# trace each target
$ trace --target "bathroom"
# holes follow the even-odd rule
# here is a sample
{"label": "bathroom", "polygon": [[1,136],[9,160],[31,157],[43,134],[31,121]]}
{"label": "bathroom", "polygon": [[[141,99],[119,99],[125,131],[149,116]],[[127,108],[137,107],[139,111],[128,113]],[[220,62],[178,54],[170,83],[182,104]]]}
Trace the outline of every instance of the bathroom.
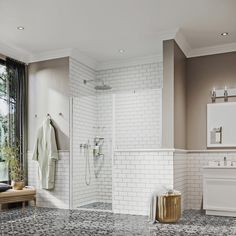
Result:
{"label": "bathroom", "polygon": [[[202,206],[202,167],[208,165],[208,161],[223,161],[225,156],[231,161],[236,160],[234,148],[226,148],[212,149],[207,147],[207,116],[206,105],[212,102],[211,93],[212,89],[224,89],[226,85],[230,88],[235,86],[235,70],[232,64],[235,58],[235,53],[227,53],[198,57],[187,58],[174,40],[165,40],[163,44],[163,63],[161,58],[155,57],[136,62],[102,66],[95,69],[80,63],[77,59],[70,57],[42,62],[35,62],[30,65],[29,78],[35,78],[34,82],[29,82],[29,86],[37,87],[37,92],[42,93],[36,80],[42,83],[41,77],[46,77],[42,70],[51,75],[52,70],[58,80],[57,69],[64,81],[63,90],[67,86],[68,93],[62,95],[57,92],[52,99],[61,99],[60,106],[47,108],[43,105],[43,110],[32,110],[30,118],[33,126],[40,125],[41,121],[32,114],[45,114],[50,110],[55,120],[64,130],[58,135],[62,140],[66,137],[68,146],[60,149],[61,159],[58,163],[58,176],[64,176],[60,180],[60,184],[66,187],[62,190],[57,184],[54,192],[50,193],[39,188],[38,205],[42,206],[103,211],[126,214],[149,215],[149,204],[150,196],[154,190],[160,186],[171,187],[182,192],[182,209],[193,209],[200,210]],[[101,157],[94,156],[95,138],[102,138],[102,153]],[[36,179],[34,162],[29,167],[29,184],[34,186]],[[36,101],[35,92],[32,92],[32,108]],[[168,85],[168,79],[175,83],[173,87]],[[170,67],[175,68],[175,72],[170,76]],[[214,103],[221,103],[225,100],[221,98]],[[32,163],[30,153],[28,161]],[[168,128],[174,123],[172,130]],[[56,85],[50,84],[49,89]],[[174,97],[168,95],[174,93]],[[228,101],[234,101],[233,97]],[[63,150],[69,147],[69,151]]]}
{"label": "bathroom", "polygon": [[[105,0],[101,3],[103,10],[96,2],[73,1],[69,4],[62,1],[58,3],[54,0],[44,9],[39,3],[18,5],[14,9],[21,9],[28,21],[24,22],[24,17],[18,17],[18,12],[13,11],[19,22],[14,22],[15,34],[3,29],[3,38],[0,44],[0,74],[2,79],[10,59],[17,60],[11,63],[20,63],[24,65],[27,79],[26,88],[22,95],[26,100],[24,119],[27,127],[24,134],[27,138],[22,156],[26,185],[35,189],[35,209],[32,202],[23,210],[16,204],[3,205],[3,211],[0,210],[0,235],[9,235],[103,235],[202,235],[236,235],[236,207],[226,196],[235,196],[236,139],[233,134],[236,129],[235,120],[236,82],[236,67],[235,26],[226,16],[234,17],[235,2],[215,3],[215,11],[202,13],[205,16],[200,19],[200,10],[193,22],[185,20],[176,12],[171,10],[171,14],[179,20],[177,26],[174,19],[170,19],[171,25],[167,24],[161,11],[157,14],[154,10],[162,6],[163,12],[167,13],[168,4],[174,4],[179,10],[188,9],[188,19],[196,13],[191,4],[196,4],[202,11],[212,6],[212,1],[190,3],[185,0],[181,1],[182,7],[170,1],[160,1],[138,4],[131,0],[127,4],[114,2],[128,12],[118,11]],[[38,132],[44,121],[49,119],[54,129],[58,155],[55,164],[55,183],[52,189],[42,188],[38,170],[38,163],[34,158]],[[176,224],[153,223],[150,214],[151,197],[161,188],[167,191],[175,190],[181,192],[181,217]],[[0,150],[0,183],[10,184],[9,173]],[[45,29],[40,29],[40,36],[36,30],[38,16],[35,9],[45,10]],[[204,19],[218,19],[217,12],[221,9],[223,4],[225,8],[224,27],[219,27],[216,21],[205,23]],[[10,5],[6,2],[2,5],[10,15]],[[55,7],[60,13],[61,19],[50,10]],[[2,116],[4,102],[0,98],[0,115]],[[10,16],[6,16],[8,27],[12,27]],[[35,18],[27,14],[27,8],[34,12]],[[79,31],[72,29],[76,20]],[[59,22],[53,23],[51,13]],[[0,142],[2,137],[2,129],[0,129]],[[107,13],[112,23],[112,27],[107,17]],[[125,21],[120,20],[122,14]],[[138,9],[132,8],[136,4]],[[164,26],[159,22],[166,22]],[[192,23],[199,23],[198,27]]]}

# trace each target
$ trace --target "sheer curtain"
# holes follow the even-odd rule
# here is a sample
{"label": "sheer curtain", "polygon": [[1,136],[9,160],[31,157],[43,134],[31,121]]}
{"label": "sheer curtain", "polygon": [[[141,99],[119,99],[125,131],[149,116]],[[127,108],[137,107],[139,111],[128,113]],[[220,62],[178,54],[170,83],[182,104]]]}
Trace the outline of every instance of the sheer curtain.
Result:
{"label": "sheer curtain", "polygon": [[[2,146],[7,143],[11,145],[18,145],[20,148],[19,152],[19,156],[22,167],[25,171],[27,180],[27,163],[26,159],[27,143],[27,83],[27,68],[25,64],[10,58],[6,58],[6,60],[0,62],[0,76],[1,80],[0,89],[0,100],[2,104],[2,108],[0,110],[0,127],[2,127],[2,131],[0,134],[0,145]],[[1,155],[0,158],[5,159]]]}

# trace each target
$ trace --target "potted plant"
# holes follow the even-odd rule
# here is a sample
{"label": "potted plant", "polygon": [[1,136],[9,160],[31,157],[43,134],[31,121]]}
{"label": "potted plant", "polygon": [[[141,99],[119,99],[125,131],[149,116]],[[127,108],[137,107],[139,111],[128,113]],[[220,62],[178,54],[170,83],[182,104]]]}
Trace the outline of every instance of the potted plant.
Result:
{"label": "potted plant", "polygon": [[22,168],[18,157],[19,155],[19,148],[16,146],[4,146],[2,150],[3,152],[4,157],[9,169],[11,181],[12,188],[15,190],[22,190],[24,187],[24,172]]}

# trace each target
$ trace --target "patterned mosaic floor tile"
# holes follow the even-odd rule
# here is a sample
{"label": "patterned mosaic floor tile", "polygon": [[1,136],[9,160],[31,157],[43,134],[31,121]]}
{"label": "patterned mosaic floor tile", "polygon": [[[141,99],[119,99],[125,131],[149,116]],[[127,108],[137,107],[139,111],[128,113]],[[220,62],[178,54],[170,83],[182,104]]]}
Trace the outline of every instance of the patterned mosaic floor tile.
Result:
{"label": "patterned mosaic floor tile", "polygon": [[90,204],[84,205],[78,208],[84,208],[88,209],[101,210],[112,211],[112,204],[110,203],[99,202],[95,202]]}
{"label": "patterned mosaic floor tile", "polygon": [[99,236],[103,235],[114,236],[169,236],[199,235],[212,236],[231,236],[236,235],[236,218],[230,217],[207,216],[197,211],[188,210],[184,212],[180,221],[175,224],[164,224],[158,223],[154,224],[150,223],[147,217],[143,216],[126,215],[103,212],[76,210],[67,210],[40,208],[35,209],[30,207],[23,211],[20,209],[16,209],[0,212],[0,236],[6,236],[10,235],[19,236],[25,236],[29,235],[40,236],[71,236],[75,235],[84,236]]}

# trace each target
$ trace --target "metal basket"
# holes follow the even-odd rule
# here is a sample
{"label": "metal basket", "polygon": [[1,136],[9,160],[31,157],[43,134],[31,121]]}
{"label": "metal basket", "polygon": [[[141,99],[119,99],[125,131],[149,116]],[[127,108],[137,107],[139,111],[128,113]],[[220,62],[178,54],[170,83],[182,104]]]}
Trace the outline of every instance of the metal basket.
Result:
{"label": "metal basket", "polygon": [[158,197],[157,218],[158,221],[164,223],[172,223],[176,222],[180,219],[181,215],[181,195],[178,191],[178,193],[172,192],[174,193],[167,193]]}

